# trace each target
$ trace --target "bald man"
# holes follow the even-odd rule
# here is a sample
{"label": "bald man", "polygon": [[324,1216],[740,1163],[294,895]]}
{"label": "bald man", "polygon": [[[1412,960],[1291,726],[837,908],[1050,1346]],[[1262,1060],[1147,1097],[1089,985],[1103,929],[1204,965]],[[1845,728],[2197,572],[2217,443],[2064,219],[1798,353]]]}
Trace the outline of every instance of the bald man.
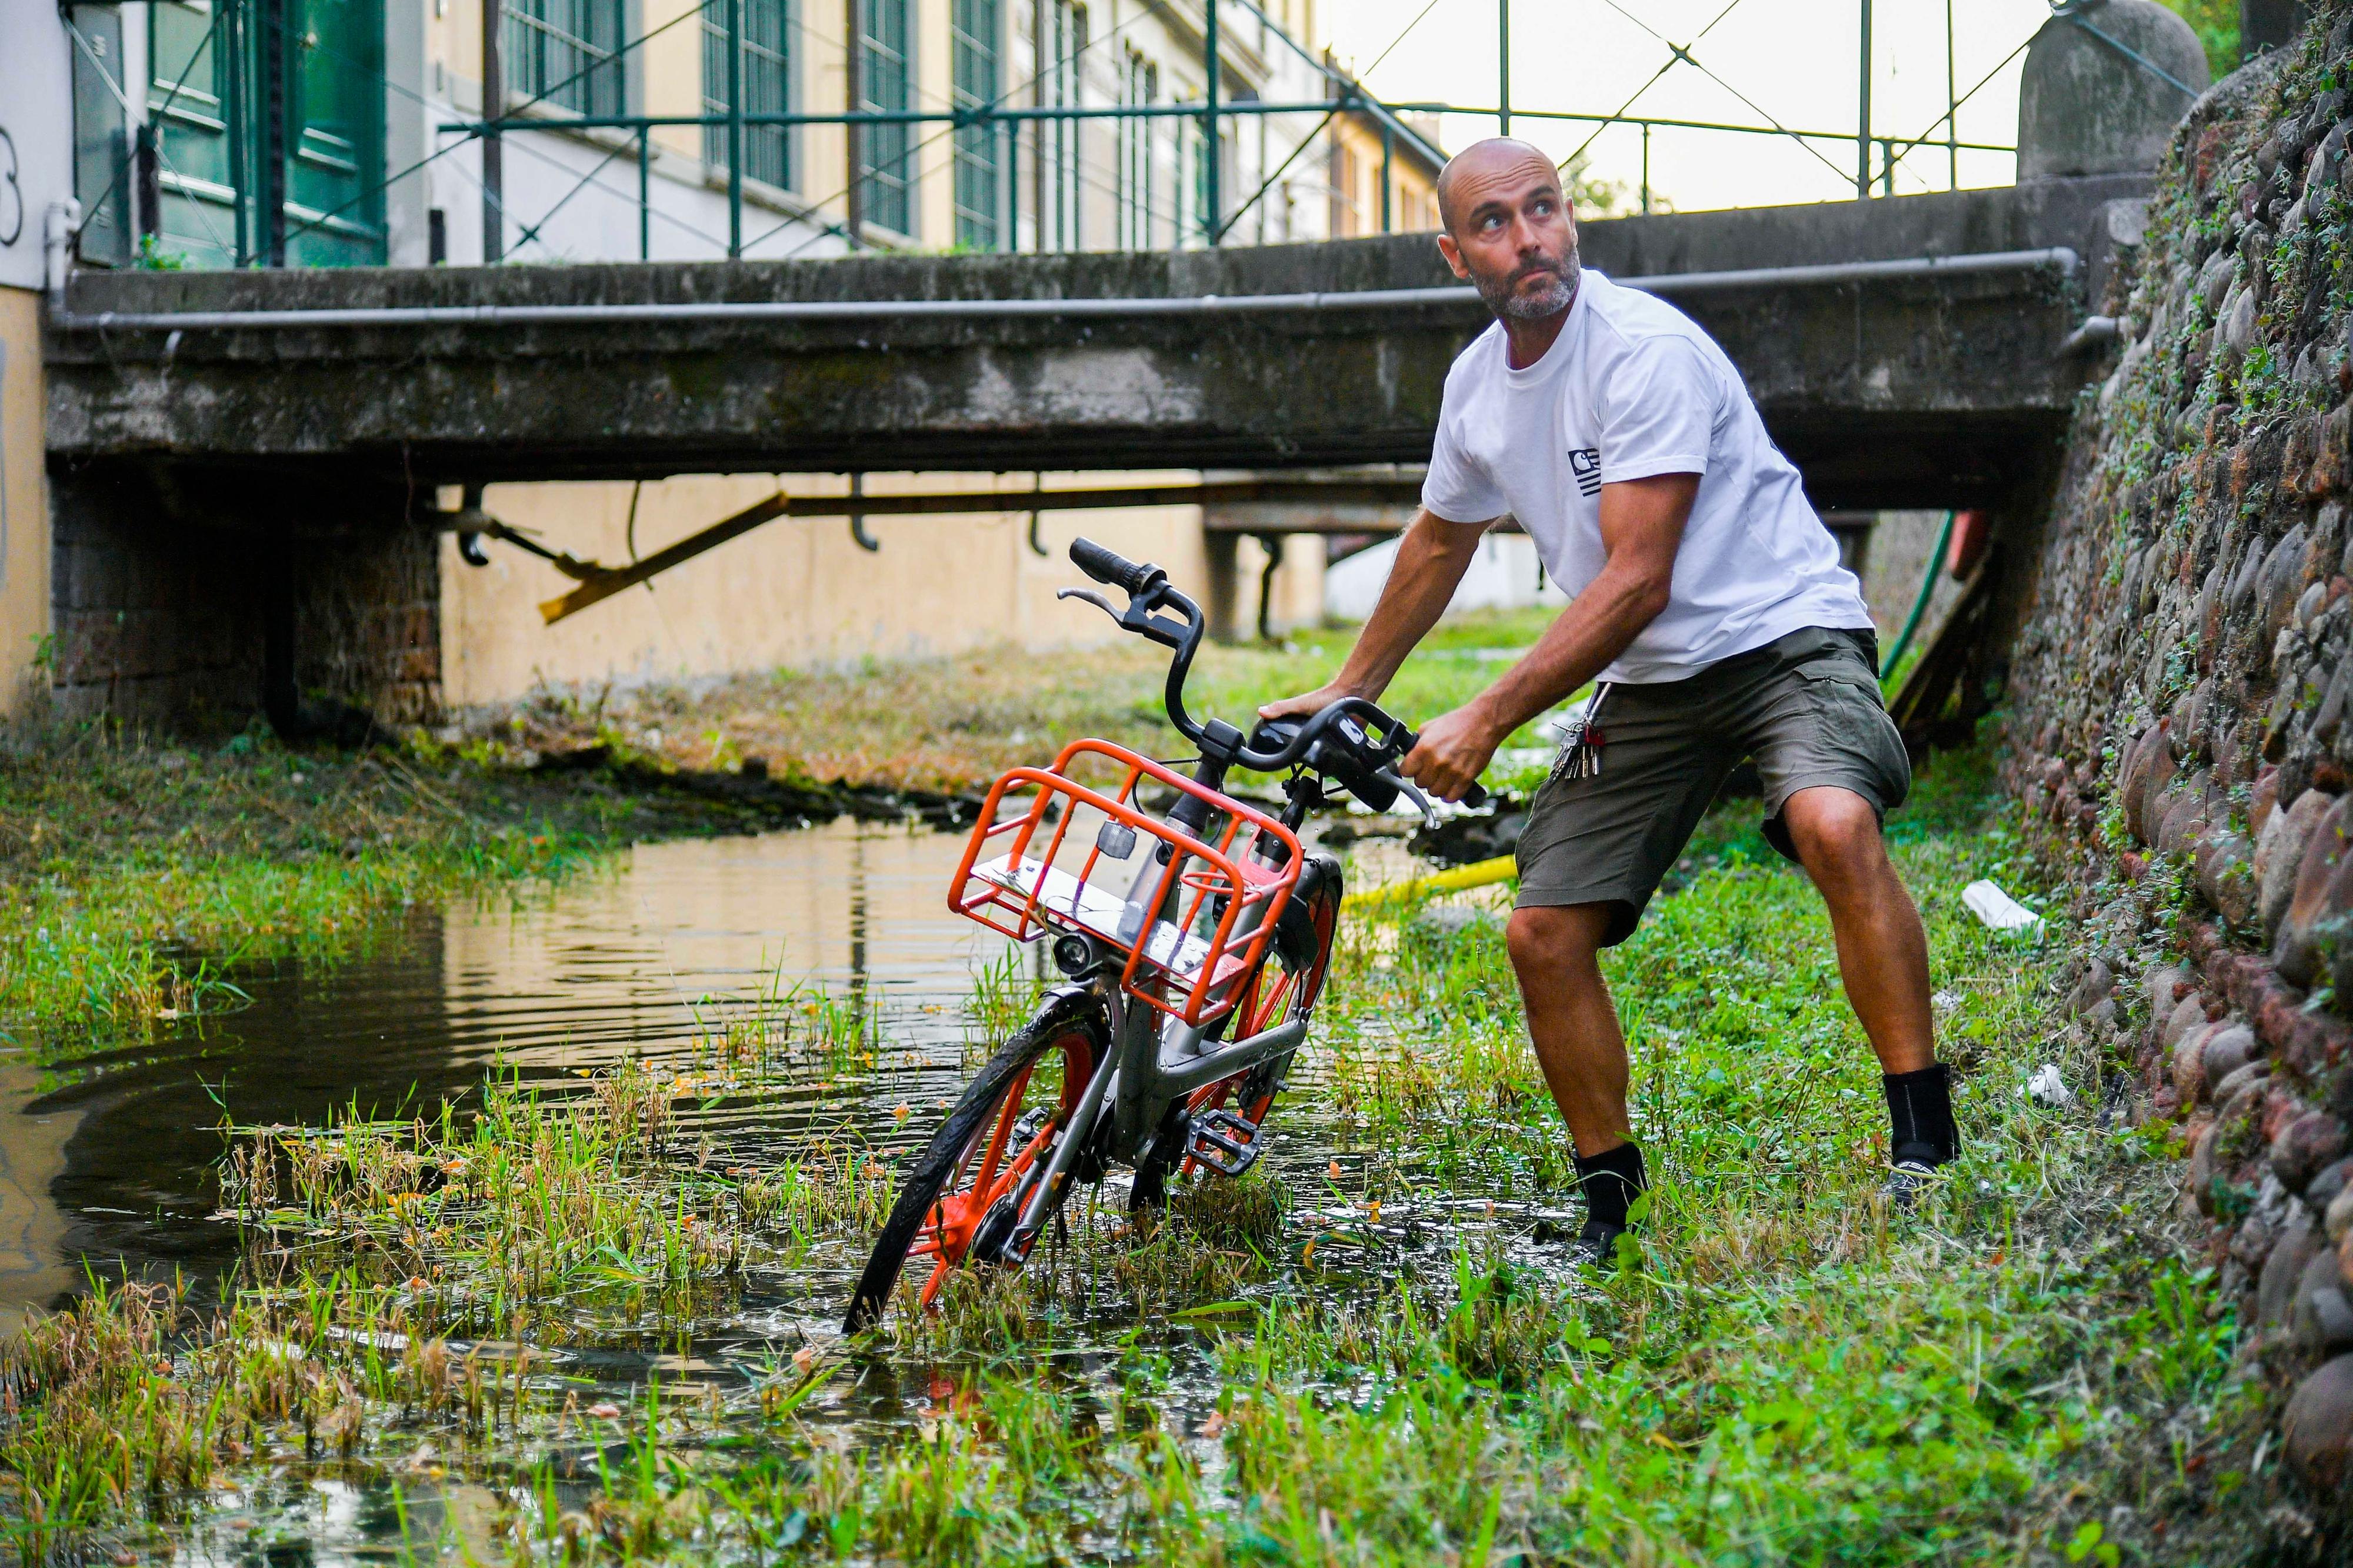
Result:
{"label": "bald man", "polygon": [[1935,1060],[1924,929],[1883,847],[1882,822],[1911,784],[1905,750],[1880,700],[1875,636],[1858,586],[1719,346],[1668,303],[1580,268],[1574,220],[1553,163],[1529,143],[1496,138],[1466,149],[1440,174],[1441,254],[1498,317],[1451,366],[1422,501],[1375,610],[1337,678],[1320,690],[1265,707],[1268,717],[1313,711],[1343,694],[1376,698],[1447,606],[1485,530],[1508,514],[1525,529],[1570,603],[1535,646],[1475,700],[1429,723],[1403,769],[1436,795],[1458,799],[1510,733],[1593,682],[1594,694],[1533,803],[1517,854],[1520,884],[1507,939],[1538,1059],[1572,1138],[1588,1214],[1575,1249],[1586,1262],[1609,1264],[1648,1176],[1628,1118],[1624,1037],[1596,955],[1627,937],[1732,769],[1753,757],[1765,784],[1766,837],[1807,870],[1827,904],[1847,994],[1880,1060],[1891,1120],[1889,1197],[1904,1205],[1958,1151],[1945,1067]]}

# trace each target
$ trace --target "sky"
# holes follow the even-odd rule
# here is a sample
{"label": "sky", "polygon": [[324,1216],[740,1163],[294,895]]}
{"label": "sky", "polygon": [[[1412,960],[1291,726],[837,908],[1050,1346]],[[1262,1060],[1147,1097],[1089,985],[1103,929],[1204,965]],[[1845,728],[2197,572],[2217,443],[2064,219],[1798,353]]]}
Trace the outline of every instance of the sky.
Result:
{"label": "sky", "polygon": [[[1621,211],[1636,206],[1643,165],[1641,132],[1524,119],[1526,109],[1609,114],[1633,98],[1631,114],[1840,133],[1844,142],[1811,142],[1814,153],[1789,139],[1659,128],[1651,132],[1650,179],[1655,197],[1683,211],[1849,198],[1854,195],[1862,0],[1519,0],[1511,7],[1513,132],[1563,157],[1590,137],[1589,174],[1622,186]],[[1951,65],[1959,94],[1978,87],[1957,117],[1961,140],[2004,146],[2014,143],[2021,54],[2004,63],[2050,16],[2047,0],[1876,0],[1873,6],[1873,132],[1909,139],[1936,129],[1947,103],[1947,7],[1953,17]],[[1441,102],[1493,109],[1497,101],[1498,0],[1324,0],[1321,20],[1335,53],[1388,102]],[[1952,166],[1942,145],[1907,153],[1894,174],[1897,194],[1948,188]],[[2015,163],[2007,152],[1962,152],[1957,176],[1961,186],[2010,184]],[[1440,135],[1450,150],[1495,132],[1493,115],[1445,117]],[[1673,58],[1665,39],[1682,45],[1710,75]]]}

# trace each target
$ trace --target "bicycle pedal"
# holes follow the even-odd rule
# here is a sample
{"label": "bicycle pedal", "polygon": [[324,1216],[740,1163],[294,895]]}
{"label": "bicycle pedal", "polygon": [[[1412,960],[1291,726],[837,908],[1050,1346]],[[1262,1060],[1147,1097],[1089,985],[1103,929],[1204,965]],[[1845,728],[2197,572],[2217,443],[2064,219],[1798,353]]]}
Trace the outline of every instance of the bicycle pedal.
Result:
{"label": "bicycle pedal", "polygon": [[1189,1121],[1185,1150],[1188,1158],[1228,1177],[1239,1177],[1254,1165],[1264,1150],[1260,1126],[1232,1110],[1221,1108],[1198,1114]]}

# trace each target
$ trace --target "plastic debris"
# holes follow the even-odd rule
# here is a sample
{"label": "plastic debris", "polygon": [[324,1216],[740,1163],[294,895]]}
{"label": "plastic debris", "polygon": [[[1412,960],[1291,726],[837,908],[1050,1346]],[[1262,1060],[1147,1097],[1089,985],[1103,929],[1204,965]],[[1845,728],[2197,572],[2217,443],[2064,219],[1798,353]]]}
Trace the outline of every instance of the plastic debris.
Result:
{"label": "plastic debris", "polygon": [[1987,928],[1998,931],[2016,931],[2040,924],[2042,917],[2018,902],[1989,879],[1981,879],[1966,886],[1961,894],[1963,903]]}
{"label": "plastic debris", "polygon": [[2045,1063],[2030,1077],[2025,1090],[2036,1102],[2052,1109],[2064,1109],[2073,1103],[2074,1096],[2065,1084],[2057,1064]]}

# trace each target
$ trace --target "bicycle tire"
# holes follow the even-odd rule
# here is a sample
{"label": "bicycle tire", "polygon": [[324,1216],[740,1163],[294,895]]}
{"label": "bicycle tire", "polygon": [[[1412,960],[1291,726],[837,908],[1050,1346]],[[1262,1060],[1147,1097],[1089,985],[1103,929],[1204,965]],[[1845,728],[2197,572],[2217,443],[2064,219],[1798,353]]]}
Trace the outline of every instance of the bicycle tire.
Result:
{"label": "bicycle tire", "polygon": [[[1320,853],[1311,857],[1293,900],[1314,936],[1301,970],[1286,970],[1286,981],[1261,1003],[1254,992],[1246,1003],[1239,1037],[1273,1026],[1281,1015],[1310,1017],[1326,978],[1342,906],[1343,877],[1337,858]],[[1130,1189],[1129,1208],[1132,1214],[1162,1208],[1182,1156],[1182,1123],[1197,1113],[1222,1105],[1230,1095],[1242,1094],[1249,1120],[1261,1124],[1271,1108],[1275,1082],[1288,1058],[1286,1055],[1207,1086],[1172,1109],[1168,1124],[1155,1142],[1155,1152],[1138,1167]],[[1268,965],[1275,961],[1272,947],[1254,985],[1263,985]]]}
{"label": "bicycle tire", "polygon": [[[855,1333],[880,1322],[913,1249],[918,1247],[951,1178],[958,1175],[987,1133],[1012,1121],[1003,1117],[1010,1091],[1026,1090],[1029,1073],[1048,1053],[1060,1047],[1065,1054],[1060,1106],[1050,1122],[1050,1139],[1024,1152],[1030,1161],[1050,1158],[1080,1094],[1108,1046],[1111,1031],[1101,1003],[1091,993],[1051,994],[1032,1021],[1012,1036],[976,1074],[936,1131],[911,1165],[891,1214],[884,1223],[849,1304],[844,1331]],[[943,1268],[961,1267],[969,1249],[970,1235],[957,1247],[942,1234],[934,1279],[944,1279]],[[1022,1107],[1015,1102],[1008,1117],[1018,1119]],[[1006,1140],[994,1139],[1000,1156]],[[1068,1185],[1057,1202],[1068,1202]]]}

